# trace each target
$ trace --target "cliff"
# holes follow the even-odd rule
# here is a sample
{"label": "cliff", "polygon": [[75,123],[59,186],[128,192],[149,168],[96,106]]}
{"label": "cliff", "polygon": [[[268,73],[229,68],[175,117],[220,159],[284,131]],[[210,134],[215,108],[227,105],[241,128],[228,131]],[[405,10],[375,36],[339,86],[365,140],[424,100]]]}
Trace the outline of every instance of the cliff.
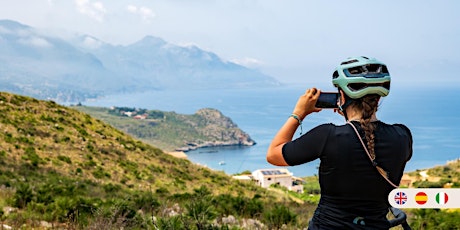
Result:
{"label": "cliff", "polygon": [[149,110],[136,108],[120,107],[105,108],[99,107],[76,106],[75,109],[88,113],[141,140],[161,148],[166,151],[188,151],[199,148],[215,146],[223,146],[238,145],[251,146],[257,144],[249,135],[242,130],[229,118],[216,109],[206,108],[198,110],[195,114],[188,115],[156,110]]}

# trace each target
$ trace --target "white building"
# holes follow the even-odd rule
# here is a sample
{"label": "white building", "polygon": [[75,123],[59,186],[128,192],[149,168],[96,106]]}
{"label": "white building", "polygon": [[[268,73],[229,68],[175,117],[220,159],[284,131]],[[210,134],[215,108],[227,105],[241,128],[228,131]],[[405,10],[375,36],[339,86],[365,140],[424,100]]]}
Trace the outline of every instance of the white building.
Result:
{"label": "white building", "polygon": [[287,169],[283,168],[277,169],[259,169],[253,172],[252,171],[252,176],[255,182],[262,187],[267,188],[273,184],[277,184],[284,187],[288,188],[288,190],[297,192],[302,194],[303,188],[302,182],[300,178],[295,178]]}

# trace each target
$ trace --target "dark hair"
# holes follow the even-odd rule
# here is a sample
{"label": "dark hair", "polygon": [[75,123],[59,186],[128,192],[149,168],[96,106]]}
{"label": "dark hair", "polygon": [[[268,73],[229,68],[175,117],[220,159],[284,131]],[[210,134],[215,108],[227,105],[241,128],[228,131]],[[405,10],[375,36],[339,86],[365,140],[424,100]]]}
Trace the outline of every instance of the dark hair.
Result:
{"label": "dark hair", "polygon": [[377,170],[381,174],[388,180],[388,172],[379,166],[374,163],[376,163],[375,158],[376,160],[375,147],[375,137],[374,132],[376,128],[376,124],[371,122],[373,116],[378,109],[378,104],[380,96],[375,94],[371,94],[363,97],[359,99],[352,101],[350,105],[353,105],[357,109],[362,110],[362,116],[360,120],[361,126],[365,133],[365,138],[367,143],[367,147],[370,156]]}
{"label": "dark hair", "polygon": [[365,133],[365,137],[367,144],[367,148],[373,160],[376,156],[375,153],[375,140],[374,131],[376,127],[374,123],[371,122],[372,117],[378,109],[378,104],[380,96],[375,94],[370,94],[372,95],[367,95],[359,99],[352,100],[354,101],[349,104],[357,109],[362,111],[362,116],[360,122],[361,126]]}

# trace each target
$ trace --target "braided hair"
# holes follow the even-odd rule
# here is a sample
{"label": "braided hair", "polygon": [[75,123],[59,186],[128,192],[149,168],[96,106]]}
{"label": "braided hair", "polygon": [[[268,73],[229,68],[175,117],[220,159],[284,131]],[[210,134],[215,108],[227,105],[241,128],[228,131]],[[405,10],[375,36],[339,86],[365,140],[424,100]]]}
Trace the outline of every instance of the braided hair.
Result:
{"label": "braided hair", "polygon": [[379,95],[371,94],[372,95],[367,95],[359,99],[355,99],[349,104],[352,105],[357,109],[362,110],[362,116],[359,122],[360,122],[361,126],[365,133],[365,137],[367,144],[367,148],[372,161],[374,165],[381,175],[382,174],[393,186],[397,187],[388,179],[388,172],[378,165],[375,160],[376,159],[375,148],[375,137],[374,132],[376,128],[376,124],[373,123],[372,120],[373,115],[375,114],[378,108],[378,104],[380,96]]}
{"label": "braided hair", "polygon": [[350,105],[354,106],[358,110],[362,111],[362,116],[360,120],[361,127],[362,127],[365,133],[365,138],[367,143],[367,147],[372,159],[374,160],[376,156],[375,153],[375,140],[374,130],[376,129],[376,125],[370,121],[376,112],[378,108],[378,104],[380,96],[375,94],[370,94],[372,95],[367,95],[359,99],[353,101]]}

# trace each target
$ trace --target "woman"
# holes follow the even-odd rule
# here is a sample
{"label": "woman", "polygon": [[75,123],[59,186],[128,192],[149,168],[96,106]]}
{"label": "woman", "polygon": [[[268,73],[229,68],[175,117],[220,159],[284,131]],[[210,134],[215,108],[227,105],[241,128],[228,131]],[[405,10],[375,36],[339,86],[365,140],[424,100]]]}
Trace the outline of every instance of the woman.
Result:
{"label": "woman", "polygon": [[267,161],[273,165],[282,166],[293,166],[320,159],[319,176],[319,181],[321,189],[321,199],[309,225],[309,229],[389,229],[389,223],[386,218],[389,206],[388,195],[393,188],[399,184],[406,162],[412,157],[412,138],[410,130],[406,126],[399,124],[387,124],[377,119],[376,113],[380,97],[388,95],[390,86],[390,76],[386,66],[376,59],[364,57],[353,57],[341,63],[333,74],[333,84],[339,90],[338,112],[345,117],[347,123],[343,125],[323,124],[312,129],[297,139],[292,140],[294,133],[305,117],[312,113],[322,111],[315,106],[321,91],[315,88],[308,89],[298,100],[292,114],[278,132],[270,144],[267,154]]}

